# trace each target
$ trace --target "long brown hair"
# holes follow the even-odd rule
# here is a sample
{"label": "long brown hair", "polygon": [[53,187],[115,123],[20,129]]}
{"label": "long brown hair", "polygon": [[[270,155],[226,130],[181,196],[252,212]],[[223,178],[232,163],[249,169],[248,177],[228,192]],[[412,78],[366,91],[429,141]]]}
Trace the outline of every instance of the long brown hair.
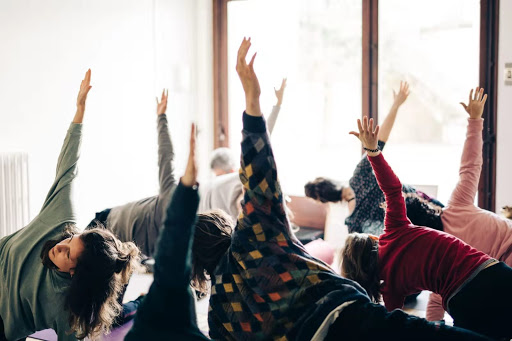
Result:
{"label": "long brown hair", "polygon": [[197,215],[192,253],[192,285],[197,291],[206,292],[208,289],[207,284],[209,277],[211,277],[221,258],[228,250],[231,244],[231,237],[234,226],[233,220],[228,214],[221,210],[213,210]]}
{"label": "long brown hair", "polygon": [[380,280],[378,264],[378,237],[372,235],[361,233],[350,233],[347,238],[344,247],[341,252],[342,260],[341,268],[342,276],[357,282],[367,291],[368,295],[373,302],[377,303],[381,300],[380,285]]}
{"label": "long brown hair", "polygon": [[[108,332],[114,320],[120,314],[122,307],[118,302],[118,298],[133,271],[139,267],[140,250],[131,242],[123,243],[108,230],[100,228],[83,231],[79,236],[80,240],[84,243],[84,250],[77,260],[76,268],[66,295],[64,309],[70,312],[69,322],[72,330],[79,340],[87,336],[94,339],[101,334]],[[44,265],[52,268],[56,268],[48,258],[48,250],[60,241],[76,234],[76,228],[67,228],[59,239],[46,242],[41,255]]]}

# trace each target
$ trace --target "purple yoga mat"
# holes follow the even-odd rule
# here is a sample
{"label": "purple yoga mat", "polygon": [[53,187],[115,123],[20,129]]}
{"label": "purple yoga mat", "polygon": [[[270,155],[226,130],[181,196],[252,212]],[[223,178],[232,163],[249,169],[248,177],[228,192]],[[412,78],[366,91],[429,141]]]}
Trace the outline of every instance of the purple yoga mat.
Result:
{"label": "purple yoga mat", "polygon": [[[100,340],[105,341],[123,341],[125,336],[131,328],[133,324],[133,320],[126,323],[118,328],[112,330],[111,333],[100,338]],[[59,341],[56,334],[51,328],[46,330],[39,331],[29,336],[37,340],[52,341]],[[89,340],[87,337],[85,340]]]}

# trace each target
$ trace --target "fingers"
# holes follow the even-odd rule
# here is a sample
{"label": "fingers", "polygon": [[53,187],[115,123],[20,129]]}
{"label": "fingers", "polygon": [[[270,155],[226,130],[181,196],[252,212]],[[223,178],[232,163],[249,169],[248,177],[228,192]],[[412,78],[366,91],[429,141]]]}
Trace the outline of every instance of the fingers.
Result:
{"label": "fingers", "polygon": [[469,96],[469,100],[468,104],[472,102],[473,93],[473,89],[471,89],[470,92]]}
{"label": "fingers", "polygon": [[365,133],[367,133],[369,131],[368,128],[368,118],[369,117],[365,116],[363,118],[362,128],[362,132]]}
{"label": "fingers", "polygon": [[363,128],[361,122],[361,121],[359,118],[357,121],[359,133],[363,133]]}
{"label": "fingers", "polygon": [[250,38],[246,39],[245,36],[241,44],[238,52],[237,61],[240,66],[245,66],[247,65],[246,60],[247,53],[251,45]]}
{"label": "fingers", "polygon": [[196,127],[194,123],[191,124],[190,141],[190,155],[195,154],[196,133]]}
{"label": "fingers", "polygon": [[374,121],[372,117],[369,121],[368,132],[368,133],[372,133],[374,131],[373,127]]}
{"label": "fingers", "polygon": [[258,52],[255,52],[251,59],[249,64],[248,64],[251,69],[253,68],[254,63],[257,53]]}
{"label": "fingers", "polygon": [[287,78],[283,78],[282,81],[281,86],[281,90],[285,88],[287,83]]}
{"label": "fingers", "polygon": [[460,103],[464,108],[467,112],[467,105],[465,103],[461,102]]}
{"label": "fingers", "polygon": [[375,128],[375,130],[373,132],[374,135],[378,136],[380,128],[380,127],[378,124]]}
{"label": "fingers", "polygon": [[482,106],[483,104],[484,106],[487,99],[487,94],[485,94],[481,102],[482,102]]}
{"label": "fingers", "polygon": [[181,179],[181,183],[186,186],[194,186],[197,182],[197,167],[195,157],[196,135],[196,127],[194,123],[191,124],[190,139],[190,144],[189,155],[187,164],[184,176]]}
{"label": "fingers", "polygon": [[356,136],[358,139],[360,134],[354,131],[350,131],[349,134]]}
{"label": "fingers", "polygon": [[84,88],[89,86],[90,84],[91,75],[91,71],[89,68],[85,75],[84,80],[82,82],[81,87],[83,84]]}

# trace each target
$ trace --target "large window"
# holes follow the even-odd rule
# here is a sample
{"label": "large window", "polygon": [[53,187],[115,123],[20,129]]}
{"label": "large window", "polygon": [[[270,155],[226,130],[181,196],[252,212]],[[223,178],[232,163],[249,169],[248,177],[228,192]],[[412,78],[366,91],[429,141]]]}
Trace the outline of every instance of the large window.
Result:
{"label": "large window", "polygon": [[450,1],[438,0],[422,1],[384,0],[379,2],[379,122],[382,123],[391,105],[393,98],[392,90],[399,87],[400,80],[409,81],[411,88],[411,94],[399,113],[386,150],[386,156],[394,167],[404,183],[438,186],[437,198],[446,203],[457,181],[462,147],[464,142],[468,116],[459,102],[467,102],[469,89],[479,84],[479,64],[480,0],[456,0]]}
{"label": "large window", "polygon": [[361,117],[361,50],[362,24],[360,0],[258,0],[254,1],[228,1],[228,44],[229,130],[231,147],[239,151],[242,112],[246,105],[243,91],[235,69],[237,49],[244,36],[251,36],[253,43],[252,52],[258,51],[255,67],[262,90],[261,102],[264,113],[268,115],[276,101],[274,87],[279,88],[283,76],[289,79],[282,108],[272,136],[272,143],[279,169],[280,179],[284,190],[289,194],[303,194],[303,185],[317,176],[326,176],[341,180],[348,180],[361,156],[360,143],[347,132],[354,128],[356,119]]}
{"label": "large window", "polygon": [[479,85],[484,87],[489,96],[484,113],[484,160],[478,200],[480,207],[494,210],[495,172],[496,103],[498,11],[497,2],[490,0],[417,1],[401,0],[214,0],[215,109],[215,146],[229,145],[235,149],[239,148],[241,123],[240,116],[244,107],[242,89],[235,71],[236,51],[243,36],[251,36],[258,56],[255,66],[261,81],[263,109],[268,115],[275,101],[273,87],[278,86],[282,77],[288,77],[288,87],[281,114],[274,132],[273,142],[285,190],[291,194],[300,194],[305,181],[319,175],[345,180],[349,178],[355,164],[360,159],[360,144],[346,133],[353,128],[355,119],[365,114],[373,115],[382,124],[392,103],[392,89],[397,89],[401,79],[411,84],[411,96],[402,108],[385,152],[405,183],[435,186],[439,200],[446,202],[456,182],[467,118],[458,103],[467,99],[468,89]]}

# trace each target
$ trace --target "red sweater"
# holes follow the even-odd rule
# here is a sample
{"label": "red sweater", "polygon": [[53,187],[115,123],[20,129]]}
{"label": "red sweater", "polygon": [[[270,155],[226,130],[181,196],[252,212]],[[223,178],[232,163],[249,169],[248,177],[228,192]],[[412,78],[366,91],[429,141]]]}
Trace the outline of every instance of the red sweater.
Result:
{"label": "red sweater", "polygon": [[379,260],[380,278],[384,282],[381,290],[386,308],[390,311],[397,308],[402,308],[406,296],[424,290],[429,290],[441,295],[443,299],[443,306],[446,310],[447,301],[464,282],[474,276],[489,263],[493,261],[491,257],[475,249],[452,235],[425,227],[418,227],[412,224],[406,215],[406,208],[402,193],[402,185],[381,153],[375,157],[369,157],[380,187],[384,193],[387,205],[384,223],[384,231],[379,240]]}

